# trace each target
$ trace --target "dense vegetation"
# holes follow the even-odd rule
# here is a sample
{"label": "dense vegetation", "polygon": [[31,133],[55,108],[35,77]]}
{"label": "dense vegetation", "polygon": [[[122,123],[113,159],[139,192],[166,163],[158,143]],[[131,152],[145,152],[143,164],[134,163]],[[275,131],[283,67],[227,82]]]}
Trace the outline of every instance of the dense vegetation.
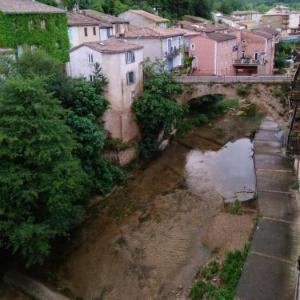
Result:
{"label": "dense vegetation", "polygon": [[84,213],[84,204],[92,193],[104,194],[111,189],[113,185],[123,179],[124,175],[121,170],[104,159],[100,153],[105,143],[104,126],[97,121],[107,108],[106,100],[96,92],[108,81],[100,82],[104,75],[99,73],[95,85],[82,79],[71,79],[64,74],[62,65],[56,60],[47,56],[44,52],[37,51],[33,53],[26,53],[16,62],[5,61],[0,69],[5,71],[2,76],[6,76],[0,82],[0,228],[0,248],[7,249],[21,257],[26,264],[34,264],[43,262],[50,252],[52,242],[55,238],[67,235],[71,228],[82,220]]}
{"label": "dense vegetation", "polygon": [[190,300],[213,299],[218,300],[230,300],[234,299],[235,293],[242,271],[242,269],[247,257],[249,249],[249,245],[247,245],[240,251],[236,250],[228,253],[225,258],[224,262],[221,264],[214,260],[207,267],[202,270],[200,274],[200,278],[194,283],[191,291]]}
{"label": "dense vegetation", "polygon": [[[69,8],[69,9],[73,8],[76,3],[79,2],[81,8],[89,8],[111,14],[117,15],[129,9],[143,9],[150,12],[158,11],[160,15],[162,15],[171,19],[177,19],[185,15],[193,15],[211,19],[211,13],[213,9],[228,14],[235,10],[241,10],[254,9],[264,13],[279,2],[275,0],[266,0],[262,1],[258,0],[253,0],[249,1],[243,0],[216,0],[212,1],[208,0],[78,0],[60,0],[61,4]],[[286,4],[294,8],[300,8],[300,3],[296,0],[284,0],[280,2]],[[56,5],[55,0],[38,0],[48,4]]]}
{"label": "dense vegetation", "polygon": [[162,140],[168,138],[172,135],[172,131],[184,116],[186,107],[177,103],[174,97],[175,96],[182,92],[180,84],[176,83],[172,74],[164,70],[163,66],[160,62],[154,63],[145,62],[144,71],[144,93],[138,97],[133,104],[133,111],[140,128],[142,136],[141,144],[140,142],[142,157],[149,158],[159,150],[159,145]]}

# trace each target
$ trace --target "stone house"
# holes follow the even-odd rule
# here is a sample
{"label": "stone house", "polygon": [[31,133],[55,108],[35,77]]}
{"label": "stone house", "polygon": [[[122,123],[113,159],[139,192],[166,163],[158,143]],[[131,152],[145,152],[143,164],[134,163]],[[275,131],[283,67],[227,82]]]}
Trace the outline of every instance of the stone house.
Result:
{"label": "stone house", "polygon": [[129,31],[125,33],[125,38],[133,43],[144,47],[144,58],[153,61],[157,60],[162,60],[166,62],[166,67],[170,72],[174,69],[182,66],[182,58],[183,38],[183,34],[173,29],[151,28],[146,28],[132,27]]}
{"label": "stone house", "polygon": [[234,75],[235,71],[233,66],[233,62],[237,57],[237,50],[234,50],[237,48],[238,40],[236,36],[217,32],[212,32],[205,35],[199,33],[199,34],[195,36],[191,36],[190,41],[189,55],[193,57],[193,65],[194,75],[218,75],[216,76]]}
{"label": "stone house", "polygon": [[[109,102],[109,108],[103,118],[106,131],[109,137],[127,142],[137,137],[139,134],[138,128],[135,122],[131,109],[134,97],[141,93],[143,89],[143,47],[124,40],[112,38],[101,42],[91,42],[82,44],[70,50],[70,62],[68,72],[69,75],[76,78],[83,77],[87,80],[93,81],[94,77],[93,73],[95,63],[99,63],[109,82],[104,95]],[[126,159],[130,160],[128,155]]]}
{"label": "stone house", "polygon": [[102,23],[108,24],[112,26],[112,30],[109,30],[108,36],[112,36],[117,37],[124,35],[128,30],[129,26],[129,22],[125,20],[122,18],[102,13],[94,10],[88,9],[84,10],[82,10],[82,13],[88,17],[92,18]]}
{"label": "stone house", "polygon": [[69,42],[67,28],[67,19],[65,11],[54,7],[30,0],[0,0],[0,46],[14,49],[16,56],[20,56],[25,49],[42,48],[51,56],[63,62],[68,61]]}
{"label": "stone house", "polygon": [[282,36],[289,34],[293,34],[299,30],[300,18],[300,12],[298,11],[293,11],[288,8],[288,7],[280,5],[278,5],[273,8],[269,10],[266,14],[262,16],[261,21],[262,25],[273,28],[274,29],[280,31]]}
{"label": "stone house", "polygon": [[261,29],[257,29],[250,31],[244,31],[236,32],[239,40],[238,53],[238,57],[234,63],[234,67],[236,71],[236,75],[253,75],[257,74],[262,75],[272,75],[273,73],[274,58],[275,52],[275,36]]}
{"label": "stone house", "polygon": [[68,34],[70,42],[70,47],[72,48],[86,42],[94,42],[101,41],[105,40],[110,37],[110,33],[112,29],[112,25],[104,23],[89,17],[85,15],[81,11],[77,12],[67,12],[68,22]]}
{"label": "stone house", "polygon": [[160,28],[167,28],[168,26],[169,20],[167,19],[154,14],[152,14],[143,10],[129,10],[120,14],[119,17],[120,17],[130,22],[131,25],[142,27],[151,28],[159,27]]}

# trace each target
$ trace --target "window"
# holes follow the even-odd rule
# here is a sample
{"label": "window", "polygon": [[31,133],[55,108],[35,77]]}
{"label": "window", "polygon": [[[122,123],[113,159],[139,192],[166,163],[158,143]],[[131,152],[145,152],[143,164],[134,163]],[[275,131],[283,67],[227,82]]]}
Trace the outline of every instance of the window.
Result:
{"label": "window", "polygon": [[23,53],[23,47],[19,45],[17,47],[17,56],[20,57]]}
{"label": "window", "polygon": [[128,51],[130,52],[126,52],[126,64],[129,64],[135,62],[135,55],[133,51]]}
{"label": "window", "polygon": [[195,50],[196,47],[194,43],[191,43],[190,48],[191,46],[191,50]]}
{"label": "window", "polygon": [[40,25],[41,29],[46,29],[46,20],[41,20]]}
{"label": "window", "polygon": [[88,36],[88,28],[86,27],[84,27],[84,35],[87,36]]}
{"label": "window", "polygon": [[91,82],[94,82],[95,80],[95,76],[94,75],[90,75],[89,78]]}
{"label": "window", "polygon": [[34,20],[29,20],[28,23],[28,28],[31,29],[32,29],[34,24],[33,21]]}
{"label": "window", "polygon": [[254,54],[254,60],[256,60],[257,62],[258,58],[258,53],[256,51]]}
{"label": "window", "polygon": [[127,84],[130,85],[134,84],[135,82],[135,74],[132,70],[131,72],[128,72],[127,75]]}
{"label": "window", "polygon": [[93,35],[96,35],[96,27],[93,27]]}
{"label": "window", "polygon": [[94,62],[93,55],[94,54],[90,54],[89,53],[88,58],[89,63],[93,63]]}
{"label": "window", "polygon": [[245,51],[242,51],[241,54],[241,59],[245,59],[246,57]]}

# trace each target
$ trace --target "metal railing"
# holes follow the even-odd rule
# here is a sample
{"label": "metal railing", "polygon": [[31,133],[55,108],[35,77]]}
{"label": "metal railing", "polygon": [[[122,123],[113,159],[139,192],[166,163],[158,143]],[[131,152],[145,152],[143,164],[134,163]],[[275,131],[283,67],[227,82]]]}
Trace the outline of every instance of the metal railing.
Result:
{"label": "metal railing", "polygon": [[261,63],[260,60],[258,60],[247,58],[240,58],[242,59],[237,59],[233,61],[233,65],[243,65],[248,66],[246,65],[252,66],[250,65],[254,66],[252,65],[256,66],[265,64],[263,63]]}

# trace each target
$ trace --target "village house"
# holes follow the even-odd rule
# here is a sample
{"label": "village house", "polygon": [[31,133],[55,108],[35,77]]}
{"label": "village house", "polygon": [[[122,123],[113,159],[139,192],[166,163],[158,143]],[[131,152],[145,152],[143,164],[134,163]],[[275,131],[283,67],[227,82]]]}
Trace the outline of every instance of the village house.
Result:
{"label": "village house", "polygon": [[240,30],[246,29],[245,25],[242,24],[240,19],[237,18],[232,16],[223,16],[221,17],[220,18],[220,22],[228,25],[232,27],[233,28]]}
{"label": "village house", "polygon": [[259,24],[260,20],[262,16],[262,14],[256,11],[252,10],[248,10],[246,11],[235,11],[230,15],[233,17],[237,19],[245,21],[245,20],[252,21],[257,24]]}
{"label": "village house", "polygon": [[112,25],[98,21],[83,14],[83,13],[79,11],[77,12],[67,12],[68,22],[68,34],[70,42],[70,47],[72,48],[86,42],[92,42],[103,41],[109,38],[111,34],[112,30]]}
{"label": "village house", "polygon": [[152,28],[156,27],[163,28],[167,28],[168,26],[169,20],[167,19],[154,14],[152,14],[143,10],[129,10],[120,14],[119,17],[120,17],[128,21],[131,25],[148,28]]}
{"label": "village house", "polygon": [[102,23],[108,24],[112,26],[112,29],[110,30],[108,35],[117,37],[122,36],[128,31],[129,26],[129,22],[125,20],[122,18],[106,14],[94,10],[88,9],[84,9],[86,10],[82,10],[82,13],[87,16],[96,20]]}
{"label": "village house", "polygon": [[[101,42],[91,42],[82,44],[70,50],[70,62],[68,72],[69,75],[76,78],[83,77],[87,80],[94,81],[94,69],[96,62],[100,65],[109,82],[104,95],[109,102],[109,108],[104,116],[104,125],[109,137],[122,140],[124,142],[130,141],[139,135],[139,131],[131,111],[131,107],[135,96],[139,95],[143,88],[143,47],[124,40],[112,38]],[[121,165],[131,160],[132,151],[120,158]]]}
{"label": "village house", "polygon": [[20,56],[25,49],[29,49],[42,48],[51,56],[63,62],[67,62],[68,58],[69,42],[67,28],[67,20],[65,11],[54,7],[30,0],[0,0],[0,46],[3,47],[14,49],[16,56]]}
{"label": "village house", "polygon": [[262,25],[273,28],[274,29],[280,31],[282,36],[295,33],[299,30],[300,18],[300,12],[298,11],[293,11],[288,8],[288,7],[280,5],[278,5],[273,8],[269,10],[266,14],[262,16],[261,21]]}
{"label": "village house", "polygon": [[192,63],[193,71],[194,69],[193,75],[216,75],[221,76],[230,75],[234,75],[235,71],[233,66],[233,62],[237,57],[237,48],[238,40],[236,36],[217,32],[212,32],[205,35],[198,34],[197,36],[192,36],[190,39],[190,44],[189,55],[194,58]]}
{"label": "village house", "polygon": [[181,66],[182,66],[182,55],[181,51],[183,46],[183,34],[173,29],[151,28],[141,28],[133,26],[129,31],[125,33],[125,38],[130,41],[136,44],[140,45],[144,47],[144,59],[149,58],[152,62],[158,59],[166,62],[166,68],[170,71]]}
{"label": "village house", "polygon": [[233,64],[237,75],[272,75],[273,73],[274,58],[275,52],[275,36],[265,31],[258,29],[250,31],[242,31],[238,32],[239,40],[238,53],[238,57]]}

